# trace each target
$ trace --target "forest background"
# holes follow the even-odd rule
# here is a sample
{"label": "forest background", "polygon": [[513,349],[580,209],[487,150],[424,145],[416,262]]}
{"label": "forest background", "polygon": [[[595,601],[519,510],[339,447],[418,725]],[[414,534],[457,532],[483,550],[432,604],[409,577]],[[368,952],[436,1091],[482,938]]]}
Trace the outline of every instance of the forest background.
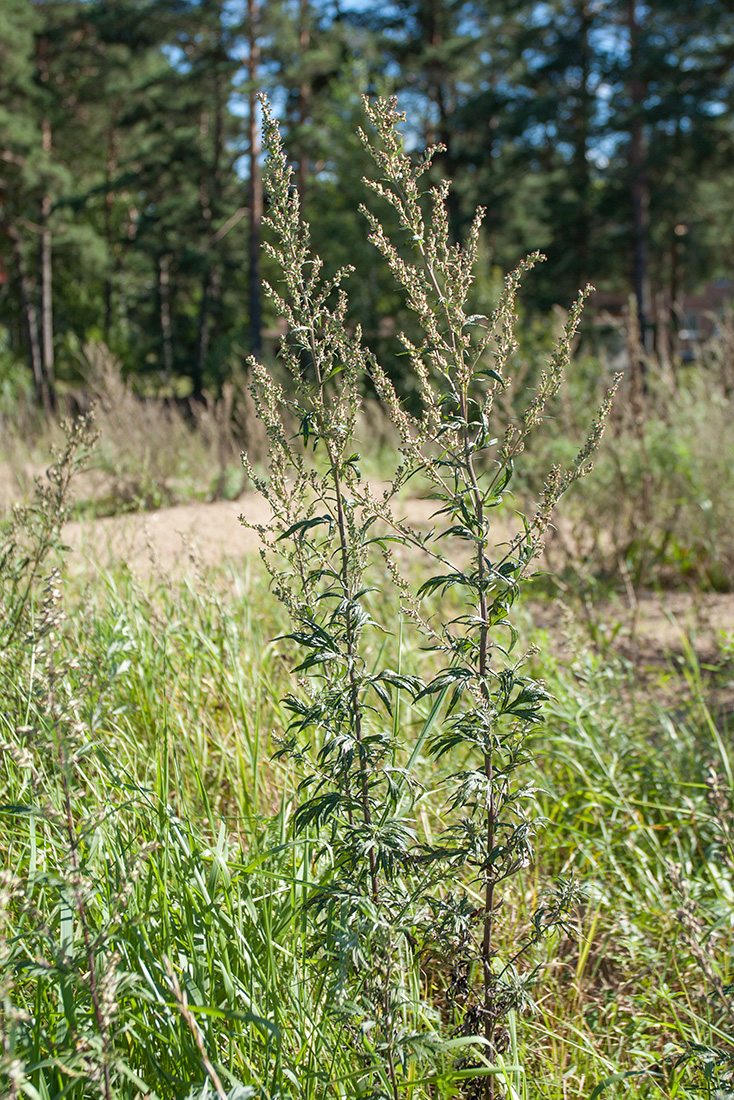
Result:
{"label": "forest background", "polygon": [[451,180],[451,229],[460,238],[479,203],[487,207],[484,250],[487,287],[528,252],[540,248],[549,259],[528,285],[522,303],[530,313],[545,315],[591,278],[600,292],[589,318],[635,294],[645,343],[684,344],[697,322],[686,316],[685,295],[716,284],[713,296],[726,300],[734,233],[733,12],[725,0],[424,0],[375,4],[330,0],[6,0],[0,7],[0,389],[6,412],[23,391],[50,409],[58,391],[80,383],[80,350],[87,340],[104,340],[139,390],[183,397],[218,391],[250,353],[275,350],[274,318],[260,300],[261,186],[258,92],[267,91],[280,118],[317,252],[331,265],[354,261],[363,275],[351,290],[351,309],[397,379],[402,369],[386,338],[405,323],[404,306],[366,239],[358,206],[368,162],[354,132],[361,119],[360,93],[398,93],[413,144],[444,143],[435,171]]}

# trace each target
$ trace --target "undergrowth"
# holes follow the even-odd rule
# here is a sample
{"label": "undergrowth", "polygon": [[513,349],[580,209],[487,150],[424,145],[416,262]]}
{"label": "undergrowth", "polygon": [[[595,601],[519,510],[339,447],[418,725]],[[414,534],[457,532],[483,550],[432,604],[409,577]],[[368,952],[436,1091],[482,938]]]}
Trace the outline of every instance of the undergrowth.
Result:
{"label": "undergrowth", "polygon": [[[48,711],[48,639],[20,645],[3,689],[0,842],[4,858],[2,905],[3,1064],[0,1091],[3,1096],[98,1096],[106,1058],[114,1097],[200,1098],[206,1079],[199,1042],[181,1010],[166,958],[225,1092],[240,1084],[261,1096],[353,1096],[351,1039],[328,1011],[311,964],[302,904],[313,880],[313,844],[289,842],[287,828],[295,790],[292,773],[272,761],[291,659],[286,641],[267,641],[286,629],[257,571],[141,580],[122,563],[93,581],[56,580],[54,662],[59,674],[55,719]],[[590,886],[580,917],[579,938],[555,940],[536,1010],[512,1036],[507,1088],[520,1096],[581,1097],[619,1072],[641,1073],[608,1087],[608,1097],[660,1096],[660,1081],[673,1097],[725,1094],[731,1031],[717,991],[699,957],[729,986],[734,882],[724,857],[732,810],[720,804],[730,768],[730,719],[707,708],[705,683],[692,652],[682,670],[690,704],[672,713],[635,689],[634,669],[589,652],[576,634],[566,641],[535,635],[543,650],[534,660],[552,698],[545,730],[535,740],[536,779],[548,825],[536,840],[536,858],[509,900],[502,935],[509,945],[527,929],[538,898],[552,878],[576,871]],[[81,891],[101,984],[115,998],[103,1048],[89,988],[89,967],[70,877],[70,853],[61,815],[67,783],[80,839]],[[444,776],[422,750],[415,769],[426,790],[419,826],[428,838],[441,823]],[[54,722],[79,723],[68,745],[73,757],[61,769],[53,750]],[[426,700],[400,710],[406,737],[414,737],[431,713]],[[427,659],[406,638],[387,638],[389,658],[397,664]],[[441,960],[425,960],[422,979],[427,987],[445,981]],[[730,652],[721,652],[720,680],[734,680]],[[34,606],[43,616],[44,581],[35,589]]]}
{"label": "undergrowth", "polygon": [[[717,333],[699,349],[695,361],[686,364],[662,360],[653,354],[642,357],[644,373],[628,369],[609,421],[605,445],[597,458],[594,479],[580,486],[567,505],[547,548],[549,569],[577,591],[610,587],[638,592],[654,587],[730,592],[734,584],[734,543],[728,518],[734,506],[731,472],[734,453],[729,425],[732,415],[732,369],[734,364],[731,320],[720,319]],[[538,467],[528,464],[529,488],[538,491],[538,470],[551,461],[567,461],[573,453],[572,440],[594,408],[600,358],[581,355],[569,377],[568,394],[553,405],[554,430],[535,437],[532,453]],[[628,363],[640,362],[631,334],[636,321],[627,319]],[[529,381],[535,370],[526,366]]]}

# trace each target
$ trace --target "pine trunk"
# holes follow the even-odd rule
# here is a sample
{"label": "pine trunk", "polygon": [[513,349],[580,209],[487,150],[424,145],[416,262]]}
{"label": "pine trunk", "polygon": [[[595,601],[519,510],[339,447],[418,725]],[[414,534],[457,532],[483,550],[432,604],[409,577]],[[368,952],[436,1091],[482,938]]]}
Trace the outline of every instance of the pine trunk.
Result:
{"label": "pine trunk", "polygon": [[[194,381],[194,392],[198,397],[202,393],[211,340],[212,316],[220,294],[221,279],[217,264],[216,248],[218,237],[214,227],[221,206],[224,98],[221,77],[217,77],[214,85],[213,124],[211,128],[212,144],[211,170],[201,177],[199,191],[201,213],[205,232],[204,255],[197,334],[196,371]],[[210,130],[209,111],[202,114],[200,134],[204,146],[207,142]]]}
{"label": "pine trunk", "polygon": [[28,351],[29,365],[33,375],[37,402],[48,415],[52,410],[51,396],[43,368],[43,364],[37,311],[34,299],[34,288],[28,273],[23,252],[21,237],[17,229],[11,225],[5,225],[4,230],[11,244],[18,283],[24,333]]}
{"label": "pine trunk", "polygon": [[159,291],[160,325],[164,371],[167,379],[171,376],[173,369],[173,349],[171,311],[170,276],[170,257],[166,255],[161,257],[159,261]]}
{"label": "pine trunk", "polygon": [[[52,203],[50,195],[46,191],[42,196],[40,206],[40,225],[39,266],[40,270],[42,354],[43,369],[52,407],[55,405],[53,318],[52,244],[52,239],[49,221]],[[45,153],[50,157],[52,145],[51,126],[45,118],[42,122],[42,146]]]}
{"label": "pine trunk", "polygon": [[589,139],[593,105],[589,85],[591,74],[591,48],[590,44],[591,16],[588,0],[579,0],[577,11],[579,26],[579,66],[581,71],[578,98],[573,118],[574,137],[572,167],[576,212],[572,229],[573,269],[574,282],[580,288],[588,281],[591,267],[590,244],[591,202],[591,179],[589,165]]}
{"label": "pine trunk", "polygon": [[114,192],[112,185],[117,171],[117,163],[119,139],[117,130],[113,127],[108,134],[107,156],[105,170],[105,186],[104,227],[107,261],[107,268],[104,283],[103,293],[104,297],[104,328],[105,340],[109,341],[112,325],[113,304],[112,300],[113,290],[111,272],[113,266],[115,254],[113,222]]}
{"label": "pine trunk", "polygon": [[299,152],[297,172],[297,185],[302,208],[305,202],[308,180],[308,143],[305,130],[311,107],[311,98],[312,92],[310,78],[305,68],[305,64],[310,44],[310,13],[309,0],[300,0],[299,11],[299,43],[300,61],[303,68],[299,87],[298,106],[298,120],[300,129]]}
{"label": "pine trunk", "polygon": [[257,0],[248,0],[249,33],[249,185],[250,228],[249,239],[249,300],[250,344],[253,355],[259,357],[262,352],[262,318],[260,264],[261,228],[263,209],[262,181],[259,160],[261,148],[258,115],[257,86],[260,52],[258,38],[258,9]]}
{"label": "pine trunk", "polygon": [[[429,117],[426,128],[426,145],[440,143],[446,148],[438,160],[443,174],[452,184],[447,200],[450,229],[454,241],[458,242],[460,234],[461,214],[458,191],[454,184],[456,173],[453,138],[455,123],[454,113],[455,89],[453,78],[442,60],[434,60],[428,64],[429,91],[428,97],[434,108],[436,121]],[[429,21],[428,32],[431,54],[439,59],[443,51],[445,33],[441,5],[434,1],[428,9]]]}
{"label": "pine trunk", "polygon": [[642,69],[641,31],[637,0],[629,0],[627,14],[630,48],[630,89],[631,111],[629,159],[631,183],[631,199],[633,223],[633,283],[638,315],[641,346],[646,351],[650,351],[651,333],[651,295],[648,260],[649,212],[649,183],[647,173],[647,151],[644,127],[644,104],[647,88]]}
{"label": "pine trunk", "polygon": [[[197,343],[193,384],[194,396],[201,397],[204,375],[209,349],[209,320],[212,253],[212,205],[209,182],[209,172],[203,172],[199,184],[199,201],[201,216],[204,228],[203,263],[197,331]],[[209,133],[209,110],[204,110],[200,118],[199,133],[202,149],[206,146]]]}

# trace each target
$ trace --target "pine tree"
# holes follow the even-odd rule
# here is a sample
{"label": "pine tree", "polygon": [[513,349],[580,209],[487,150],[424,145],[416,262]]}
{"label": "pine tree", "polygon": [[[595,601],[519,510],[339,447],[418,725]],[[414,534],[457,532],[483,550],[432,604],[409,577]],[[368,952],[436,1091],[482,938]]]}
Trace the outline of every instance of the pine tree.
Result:
{"label": "pine tree", "polygon": [[35,36],[40,22],[34,9],[23,0],[9,0],[0,11],[0,143],[2,147],[2,162],[0,180],[0,227],[6,246],[6,263],[14,277],[5,290],[16,289],[20,320],[39,404],[50,412],[53,400],[52,382],[44,368],[41,340],[38,287],[33,272],[33,245],[37,243],[37,232],[28,229],[38,221],[34,200],[38,193],[38,181],[45,164],[41,144],[40,114],[37,100],[35,54]]}
{"label": "pine tree", "polygon": [[568,296],[587,283],[594,272],[597,218],[593,156],[598,137],[600,104],[597,94],[600,83],[598,42],[604,28],[599,5],[595,0],[553,0],[548,4],[526,6],[524,25],[516,40],[518,89],[512,108],[525,157],[538,156],[542,149],[545,190],[542,200],[549,229],[549,241],[544,246],[548,259],[546,282],[556,296]]}
{"label": "pine tree", "polygon": [[[644,343],[652,340],[652,298],[667,285],[674,299],[682,282],[675,236],[679,225],[686,231],[702,218],[697,212],[699,188],[708,170],[728,159],[730,166],[733,147],[731,127],[721,124],[732,108],[731,62],[734,55],[734,14],[725,0],[669,0],[651,7],[636,0],[609,0],[606,6],[608,48],[605,78],[617,108],[608,123],[607,142],[614,151],[606,176],[606,192],[611,196],[607,214],[625,227],[617,251],[632,256],[627,276],[636,296]],[[714,267],[713,257],[697,271],[688,271],[693,283]]]}

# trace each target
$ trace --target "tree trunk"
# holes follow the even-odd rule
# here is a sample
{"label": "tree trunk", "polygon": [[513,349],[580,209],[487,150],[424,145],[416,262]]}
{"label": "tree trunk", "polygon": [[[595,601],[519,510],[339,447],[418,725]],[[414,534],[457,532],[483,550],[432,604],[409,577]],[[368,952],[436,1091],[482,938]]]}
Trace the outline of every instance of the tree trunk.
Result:
{"label": "tree trunk", "polygon": [[[461,227],[461,211],[458,192],[454,184],[456,173],[454,133],[453,129],[454,105],[456,99],[454,79],[441,61],[429,63],[427,75],[429,83],[428,96],[436,111],[437,125],[429,118],[426,130],[426,145],[441,143],[446,147],[439,160],[442,173],[452,184],[447,199],[450,230],[455,243],[460,239]],[[443,12],[441,6],[434,1],[429,8],[429,25],[427,29],[431,49],[438,58],[444,39]]]}
{"label": "tree trunk", "polygon": [[160,325],[162,348],[164,370],[166,378],[170,378],[173,370],[173,349],[171,311],[170,280],[170,256],[166,255],[159,258],[159,291]]}
{"label": "tree trunk", "polygon": [[[211,314],[221,292],[221,278],[216,266],[216,248],[217,236],[213,226],[221,211],[223,133],[224,100],[221,77],[217,75],[214,86],[214,105],[212,133],[212,154],[211,167],[201,179],[199,192],[201,212],[205,230],[204,254],[197,336],[196,371],[193,390],[198,397],[202,392],[211,339]],[[200,125],[200,136],[204,145],[209,135],[209,114],[203,113]]]}
{"label": "tree trunk", "polygon": [[4,231],[11,244],[18,282],[24,332],[28,351],[29,365],[33,375],[37,402],[48,415],[52,410],[52,400],[43,365],[37,310],[34,300],[34,289],[27,271],[20,234],[14,225],[4,225]]}
{"label": "tree trunk", "polygon": [[[40,288],[41,355],[45,386],[51,406],[55,406],[54,378],[52,244],[51,230],[49,222],[52,206],[51,196],[48,191],[48,185],[45,179],[39,205],[39,216],[40,232],[38,248],[38,284]],[[42,34],[36,40],[35,62],[39,81],[43,86],[50,87],[51,79],[49,64],[49,42],[47,36]],[[41,131],[41,146],[45,159],[44,168],[46,172],[50,169],[52,149],[52,132],[51,121],[47,116],[43,116],[40,123]]]}
{"label": "tree trunk", "polygon": [[641,344],[644,351],[649,351],[651,343],[651,296],[648,261],[649,211],[649,183],[647,173],[647,146],[644,128],[644,104],[647,88],[642,69],[641,29],[638,14],[637,0],[630,0],[627,7],[627,17],[630,47],[630,89],[631,111],[629,159],[633,229],[633,285],[637,308]]}
{"label": "tree trunk", "polygon": [[263,209],[262,181],[259,162],[261,148],[258,116],[257,85],[260,52],[258,38],[258,13],[257,0],[248,0],[249,30],[249,183],[250,229],[249,238],[249,302],[250,344],[253,355],[259,357],[262,352],[262,320],[260,264],[261,228]]}
{"label": "tree trunk", "polygon": [[302,208],[305,202],[308,180],[308,142],[305,129],[310,112],[312,91],[310,77],[305,67],[306,59],[310,44],[310,11],[309,0],[300,0],[299,7],[299,51],[302,68],[298,100],[298,120],[300,128],[299,153],[297,171],[297,185]]}
{"label": "tree trunk", "polygon": [[111,273],[115,252],[113,241],[113,212],[115,195],[112,187],[112,183],[117,172],[117,162],[119,142],[119,136],[117,131],[114,127],[109,131],[105,174],[104,231],[107,256],[107,268],[104,284],[104,328],[105,340],[109,342],[112,325],[112,297],[113,291]]}
{"label": "tree trunk", "polygon": [[589,38],[592,24],[588,0],[579,0],[577,11],[579,23],[579,64],[581,72],[577,103],[573,118],[574,137],[572,167],[576,214],[573,224],[571,245],[574,259],[573,277],[579,288],[589,280],[591,262],[590,247],[591,197],[591,181],[588,156],[590,127],[593,105],[589,85],[591,66],[591,51]]}
{"label": "tree trunk", "polygon": [[212,272],[208,255],[205,259],[205,267],[201,284],[199,312],[197,328],[197,339],[195,369],[193,381],[194,396],[199,397],[202,392],[206,365],[209,353],[210,337],[210,319],[211,278]]}
{"label": "tree trunk", "polygon": [[[52,202],[48,192],[43,193],[40,204],[40,222],[39,263],[40,271],[42,354],[43,368],[52,406],[55,406],[54,351],[53,332],[52,246],[51,228],[49,224]],[[44,118],[41,123],[42,131],[42,148],[50,158],[52,141],[50,122]]]}
{"label": "tree trunk", "polygon": [[[212,206],[209,182],[209,173],[205,172],[200,179],[199,190],[199,204],[204,229],[203,266],[200,295],[200,302],[197,329],[197,342],[193,385],[195,397],[199,397],[202,393],[205,368],[209,349],[209,306],[211,278],[212,218]],[[199,134],[203,152],[209,132],[209,117],[206,109],[200,116]]]}

